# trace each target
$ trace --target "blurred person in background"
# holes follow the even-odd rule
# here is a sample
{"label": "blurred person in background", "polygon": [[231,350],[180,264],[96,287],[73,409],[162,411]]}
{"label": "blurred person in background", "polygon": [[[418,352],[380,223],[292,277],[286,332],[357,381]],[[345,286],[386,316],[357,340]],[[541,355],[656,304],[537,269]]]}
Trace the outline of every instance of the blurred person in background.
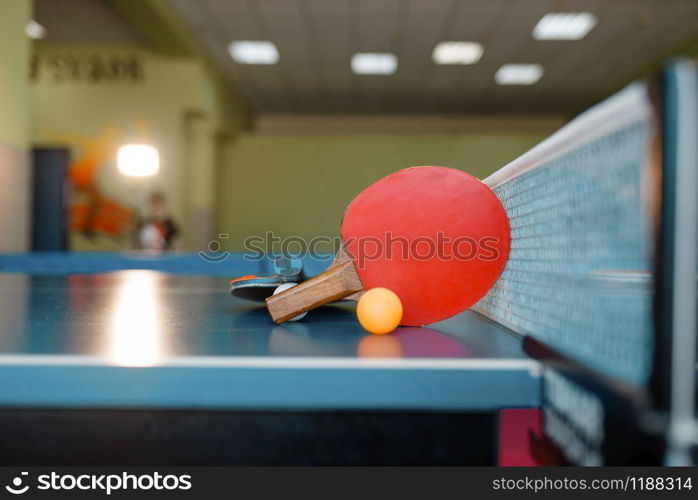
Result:
{"label": "blurred person in background", "polygon": [[157,252],[161,252],[172,249],[174,240],[179,232],[178,227],[173,218],[167,214],[166,209],[165,197],[162,192],[156,191],[151,193],[148,200],[149,204],[145,217],[141,220],[137,230],[139,247],[142,249]]}

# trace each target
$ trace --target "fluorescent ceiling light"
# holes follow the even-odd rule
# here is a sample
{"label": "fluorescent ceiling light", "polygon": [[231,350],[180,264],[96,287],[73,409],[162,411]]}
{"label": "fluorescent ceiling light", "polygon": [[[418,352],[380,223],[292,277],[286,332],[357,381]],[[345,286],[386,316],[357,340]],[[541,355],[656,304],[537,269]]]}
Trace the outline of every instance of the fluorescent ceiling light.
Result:
{"label": "fluorescent ceiling light", "polygon": [[593,29],[597,22],[596,17],[591,13],[549,13],[542,17],[532,31],[533,38],[537,40],[578,40],[583,38]]}
{"label": "fluorescent ceiling light", "polygon": [[148,145],[138,144],[130,144],[119,147],[117,158],[117,165],[121,173],[127,176],[138,177],[143,177],[155,175],[159,170],[159,153],[156,148]]}
{"label": "fluorescent ceiling light", "polygon": [[395,73],[398,63],[397,57],[393,54],[389,53],[357,53],[352,56],[351,64],[352,71],[356,74],[366,74],[385,75]]}
{"label": "fluorescent ceiling light", "polygon": [[539,64],[505,64],[499,68],[495,75],[495,82],[501,85],[528,85],[536,83],[543,76],[543,67]]}
{"label": "fluorescent ceiling light", "polygon": [[279,54],[275,44],[270,41],[234,41],[229,44],[228,51],[231,56],[237,63],[244,64],[256,64],[267,65],[276,64],[279,60]]}
{"label": "fluorescent ceiling light", "polygon": [[482,45],[476,42],[457,41],[439,42],[434,49],[432,55],[433,62],[437,64],[462,65],[474,64],[480,60],[484,49]]}
{"label": "fluorescent ceiling light", "polygon": [[47,33],[45,27],[40,24],[34,20],[30,20],[25,27],[25,33],[29,38],[34,39],[43,39]]}

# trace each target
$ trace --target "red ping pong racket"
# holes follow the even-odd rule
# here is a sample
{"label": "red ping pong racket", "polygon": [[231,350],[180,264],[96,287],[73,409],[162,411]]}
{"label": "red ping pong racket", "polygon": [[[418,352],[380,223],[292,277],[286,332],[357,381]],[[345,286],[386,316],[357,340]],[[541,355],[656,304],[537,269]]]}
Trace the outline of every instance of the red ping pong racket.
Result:
{"label": "red ping pong racket", "polygon": [[419,326],[445,319],[470,307],[486,294],[504,269],[510,249],[510,226],[505,210],[490,188],[469,174],[450,168],[430,166],[404,169],[387,176],[368,187],[353,200],[345,211],[340,230],[343,243],[332,265],[323,273],[267,300],[267,306],[273,321],[281,323],[301,313],[327,303],[376,287],[387,287],[399,296],[403,305],[402,325]]}

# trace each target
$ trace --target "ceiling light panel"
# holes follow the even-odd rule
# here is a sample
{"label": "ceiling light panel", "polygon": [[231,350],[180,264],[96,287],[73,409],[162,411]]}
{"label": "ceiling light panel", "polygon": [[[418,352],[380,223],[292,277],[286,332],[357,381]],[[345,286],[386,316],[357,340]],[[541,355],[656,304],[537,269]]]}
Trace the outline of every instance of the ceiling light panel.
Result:
{"label": "ceiling light panel", "polygon": [[269,65],[276,64],[279,60],[279,53],[274,43],[270,41],[234,41],[229,44],[228,51],[234,61],[240,64],[246,64]]}
{"label": "ceiling light panel", "polygon": [[388,53],[357,53],[352,56],[351,63],[352,70],[355,74],[368,75],[386,75],[393,74],[397,70],[398,62],[397,58],[394,54]]}
{"label": "ceiling light panel", "polygon": [[34,20],[30,20],[25,27],[25,34],[31,39],[37,40],[45,38],[47,33],[45,27],[40,24]]}
{"label": "ceiling light panel", "polygon": [[461,41],[447,41],[438,43],[432,52],[432,59],[434,63],[444,65],[468,65],[477,63],[480,59],[483,53],[483,46],[477,42]]}
{"label": "ceiling light panel", "polygon": [[496,83],[502,85],[529,85],[534,84],[540,80],[544,72],[543,67],[539,64],[507,64],[500,67],[495,76]]}
{"label": "ceiling light panel", "polygon": [[592,13],[585,12],[581,13],[549,13],[542,17],[532,31],[533,38],[537,40],[578,40],[584,38],[594,27],[597,23],[596,17]]}

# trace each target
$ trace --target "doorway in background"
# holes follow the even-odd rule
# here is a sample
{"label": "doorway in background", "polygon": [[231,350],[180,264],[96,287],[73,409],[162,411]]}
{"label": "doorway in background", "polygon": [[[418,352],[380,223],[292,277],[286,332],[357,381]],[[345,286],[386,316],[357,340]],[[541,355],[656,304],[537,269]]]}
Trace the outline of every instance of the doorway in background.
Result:
{"label": "doorway in background", "polygon": [[69,165],[69,152],[67,148],[35,148],[32,152],[32,240],[32,250],[53,251],[62,251],[67,250],[68,216],[68,205],[69,201],[67,176]]}

